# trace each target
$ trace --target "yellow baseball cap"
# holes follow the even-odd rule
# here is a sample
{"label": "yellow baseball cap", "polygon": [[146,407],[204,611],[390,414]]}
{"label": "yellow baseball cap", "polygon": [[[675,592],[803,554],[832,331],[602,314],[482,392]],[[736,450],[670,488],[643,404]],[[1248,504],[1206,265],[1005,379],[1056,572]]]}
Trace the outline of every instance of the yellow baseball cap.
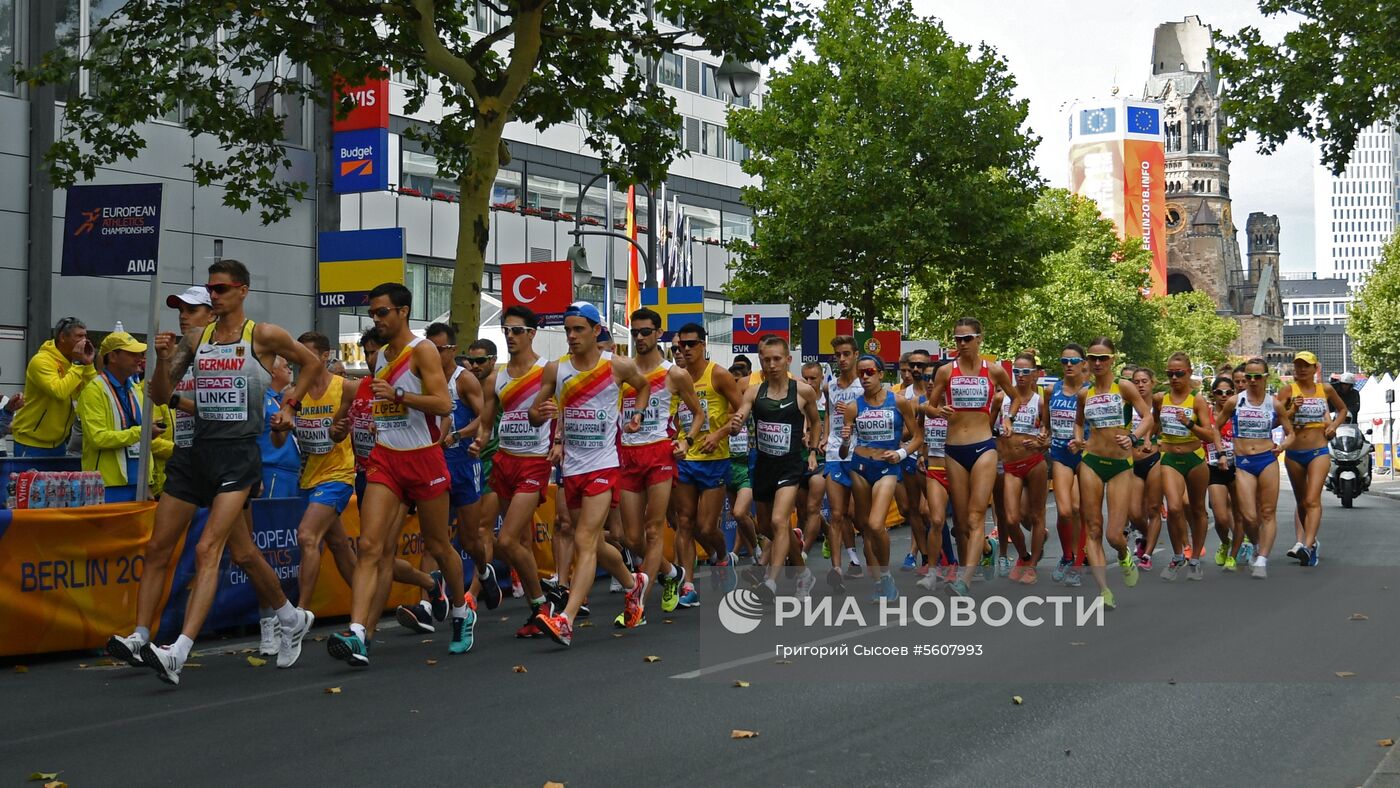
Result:
{"label": "yellow baseball cap", "polygon": [[1294,357],[1294,362],[1301,361],[1314,366],[1318,364],[1318,360],[1316,356],[1312,351],[1303,350],[1296,353]]}
{"label": "yellow baseball cap", "polygon": [[117,350],[144,354],[147,350],[147,345],[136,340],[128,332],[113,332],[105,337],[101,343],[98,355],[103,355]]}

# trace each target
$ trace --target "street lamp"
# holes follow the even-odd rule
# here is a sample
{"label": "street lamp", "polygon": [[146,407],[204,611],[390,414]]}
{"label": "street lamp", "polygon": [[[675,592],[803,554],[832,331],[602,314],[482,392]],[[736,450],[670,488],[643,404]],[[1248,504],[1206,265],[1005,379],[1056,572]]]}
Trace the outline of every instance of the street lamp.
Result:
{"label": "street lamp", "polygon": [[567,250],[566,259],[572,264],[572,278],[576,293],[591,282],[592,275],[587,262],[586,249],[582,246],[576,243]]}
{"label": "street lamp", "polygon": [[717,70],[717,77],[729,87],[730,94],[736,98],[749,95],[758,87],[761,75],[758,64],[753,62],[741,61],[726,57]]}

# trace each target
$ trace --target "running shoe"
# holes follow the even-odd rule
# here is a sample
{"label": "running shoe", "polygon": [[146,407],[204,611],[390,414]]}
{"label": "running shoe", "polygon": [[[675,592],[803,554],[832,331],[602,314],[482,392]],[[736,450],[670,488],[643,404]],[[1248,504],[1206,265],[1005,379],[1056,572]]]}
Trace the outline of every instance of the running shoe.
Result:
{"label": "running shoe", "polygon": [[503,596],[493,564],[487,563],[479,574],[482,598],[488,610],[495,610],[502,601]]}
{"label": "running shoe", "polygon": [[828,570],[826,577],[826,582],[834,593],[845,594],[846,590],[843,577],[839,569],[834,566]]}
{"label": "running shoe", "polygon": [[886,573],[880,579],[879,584],[885,599],[891,601],[898,599],[900,595],[892,574]]}
{"label": "running shoe", "polygon": [[1228,556],[1222,568],[1226,572],[1235,572],[1237,569],[1237,559],[1232,556]]}
{"label": "running shoe", "polygon": [[795,595],[798,598],[806,598],[811,596],[816,584],[815,576],[809,568],[804,568],[801,574],[797,577]]}
{"label": "running shoe", "polygon": [[1307,550],[1305,554],[1305,560],[1300,562],[1302,566],[1311,567],[1317,566],[1319,561],[1318,550],[1315,542],[1313,547]]}
{"label": "running shoe", "polygon": [[679,599],[679,590],[684,581],[686,571],[678,565],[673,565],[676,575],[669,578],[664,576],[659,579],[662,587],[661,600],[661,609],[663,613],[671,613],[676,609]]}
{"label": "running shoe", "polygon": [[1267,559],[1262,556],[1257,556],[1254,560],[1251,570],[1251,577],[1254,579],[1267,579]]}
{"label": "running shoe", "polygon": [[532,606],[525,623],[515,632],[515,637],[525,639],[531,639],[544,636],[544,633],[535,625],[534,620],[535,615],[543,608],[550,604],[546,602],[538,606]]}
{"label": "running shoe", "polygon": [[945,585],[945,591],[949,596],[958,597],[966,597],[972,594],[966,582],[960,579],[958,579]]}
{"label": "running shoe", "polygon": [[687,584],[682,587],[682,592],[678,600],[678,607],[683,608],[692,608],[697,607],[701,604],[697,593],[693,585]]}
{"label": "running shoe", "polygon": [[1186,545],[1183,549],[1183,554],[1185,558],[1189,559],[1193,558],[1193,550],[1191,545]]}
{"label": "running shoe", "polygon": [[399,605],[395,611],[395,618],[399,624],[411,633],[424,634],[430,634],[435,631],[431,612],[418,604],[411,605]]}
{"label": "running shoe", "polygon": [[549,615],[542,609],[535,617],[535,624],[558,644],[566,647],[571,645],[573,627],[567,618],[561,614]]}
{"label": "running shoe", "polygon": [[822,551],[822,558],[829,560],[831,557],[831,545],[828,539],[823,538]]}
{"label": "running shoe", "polygon": [[1138,558],[1141,558],[1146,555],[1146,542],[1145,538],[1141,532],[1137,532],[1135,539],[1135,553]]}
{"label": "running shoe", "polygon": [[170,648],[154,646],[150,643],[145,643],[141,648],[140,653],[143,663],[156,672],[158,678],[165,683],[176,686],[180,683],[180,674],[182,666]]}
{"label": "running shoe", "polygon": [[144,642],[134,635],[125,637],[113,635],[109,639],[106,645],[106,653],[114,659],[125,662],[132,667],[143,667],[145,664],[140,654]]}
{"label": "running shoe", "polygon": [[452,636],[448,650],[450,654],[464,654],[470,651],[474,643],[474,632],[477,621],[477,612],[468,606],[465,617],[452,617]]}
{"label": "running shoe", "polygon": [[901,566],[900,571],[905,572],[914,571],[916,564],[916,556],[911,552],[906,555]]}
{"label": "running shoe", "polygon": [[927,591],[935,591],[940,580],[938,574],[931,571],[915,582],[918,587]]}
{"label": "running shoe", "polygon": [[333,658],[343,661],[352,666],[363,667],[369,665],[368,649],[366,644],[356,635],[351,631],[332,633],[328,641],[328,652]]}
{"label": "running shoe", "polygon": [[1068,570],[1073,566],[1073,559],[1062,557],[1059,561],[1056,568],[1052,572],[1052,581],[1058,583],[1064,581]]}
{"label": "running shoe", "polygon": [[1187,563],[1183,560],[1179,561],[1174,557],[1162,571],[1160,575],[1161,579],[1165,581],[1173,581],[1177,579],[1182,568]]}
{"label": "running shoe", "polygon": [[1187,579],[1190,581],[1199,581],[1204,580],[1204,569],[1202,565],[1199,561],[1191,561],[1188,565],[1188,570]]}
{"label": "running shoe", "polygon": [[558,583],[557,581],[546,580],[541,582],[542,589],[548,603],[556,610],[562,610],[567,604],[569,593],[567,587]]}
{"label": "running shoe", "polygon": [[1021,578],[1028,567],[1029,563],[1018,558],[1010,568],[1007,578],[1013,582],[1020,582]]}
{"label": "running shoe", "polygon": [[1215,562],[1217,566],[1224,566],[1230,555],[1230,548],[1231,544],[1230,540],[1226,540],[1220,545],[1215,554]]}
{"label": "running shoe", "polygon": [[316,618],[312,612],[304,609],[297,609],[296,613],[299,620],[297,625],[289,629],[285,627],[280,627],[280,647],[277,657],[277,668],[288,668],[293,666],[299,658],[301,653],[303,640],[309,632]]}
{"label": "running shoe", "polygon": [[1306,546],[1300,542],[1296,542],[1294,546],[1287,551],[1286,556],[1300,562],[1300,564],[1304,564],[1307,550]]}
{"label": "running shoe", "polygon": [[930,574],[931,568],[926,562],[917,567],[915,571],[916,575],[921,578]]}
{"label": "running shoe", "polygon": [[848,576],[854,578],[863,578],[865,573],[864,567],[856,561],[853,560],[849,562]]}
{"label": "running shoe", "polygon": [[751,588],[764,582],[767,578],[767,568],[759,565],[753,565],[744,569],[743,580],[746,585]]}
{"label": "running shoe", "polygon": [[609,587],[609,593],[613,594],[622,593],[623,588],[619,580],[615,577],[611,579]]}
{"label": "running shoe", "polygon": [[798,548],[798,552],[805,555],[806,551],[805,535],[802,529],[794,526],[791,530],[793,539]]}
{"label": "running shoe", "polygon": [[1130,588],[1135,587],[1139,580],[1140,574],[1133,555],[1130,553],[1120,560],[1120,565],[1125,585]]}
{"label": "running shoe", "polygon": [[1150,555],[1143,554],[1145,555],[1140,556],[1138,561],[1139,569],[1144,572],[1149,572],[1152,568],[1152,559]]}
{"label": "running shoe", "polygon": [[441,622],[447,619],[450,608],[448,600],[448,592],[444,577],[440,571],[435,570],[430,574],[434,585],[428,592],[432,616],[435,621]]}
{"label": "running shoe", "polygon": [[758,598],[761,604],[766,607],[772,607],[776,602],[777,591],[775,587],[770,587],[765,579],[750,588]]}
{"label": "running shoe", "polygon": [[279,619],[274,615],[259,619],[260,633],[259,655],[263,657],[278,656],[281,638],[281,628]]}
{"label": "running shoe", "polygon": [[719,570],[719,574],[721,578],[721,586],[724,593],[728,593],[734,591],[738,586],[739,579],[736,568],[737,562],[737,555],[731,552],[726,555],[724,560],[714,565]]}
{"label": "running shoe", "polygon": [[[587,618],[591,617],[591,610],[589,606],[589,601],[586,597],[580,606],[575,618]],[[560,605],[557,609],[562,609],[567,605]]]}
{"label": "running shoe", "polygon": [[1108,610],[1112,610],[1116,608],[1116,600],[1112,591],[1107,588],[1101,589],[1100,597],[1103,602],[1104,608]]}
{"label": "running shoe", "polygon": [[1024,585],[1035,585],[1038,581],[1038,574],[1035,566],[1026,566],[1022,572],[1019,582]]}
{"label": "running shoe", "polygon": [[633,628],[640,625],[644,620],[644,608],[646,594],[650,586],[650,578],[644,573],[638,572],[633,574],[634,584],[632,589],[626,592],[624,603],[624,615],[627,628]]}
{"label": "running shoe", "polygon": [[1079,571],[1075,569],[1070,569],[1065,573],[1064,584],[1068,587],[1077,588],[1082,586],[1082,577]]}
{"label": "running shoe", "polygon": [[996,559],[995,568],[995,575],[998,577],[1008,577],[1012,568],[1011,560],[1005,556],[1001,556]]}
{"label": "running shoe", "polygon": [[1246,537],[1243,541],[1237,556],[1237,562],[1244,565],[1251,564],[1255,554],[1255,548],[1252,542]]}
{"label": "running shoe", "polygon": [[510,569],[511,591],[512,598],[521,598],[525,595],[525,591],[518,574],[513,567]]}

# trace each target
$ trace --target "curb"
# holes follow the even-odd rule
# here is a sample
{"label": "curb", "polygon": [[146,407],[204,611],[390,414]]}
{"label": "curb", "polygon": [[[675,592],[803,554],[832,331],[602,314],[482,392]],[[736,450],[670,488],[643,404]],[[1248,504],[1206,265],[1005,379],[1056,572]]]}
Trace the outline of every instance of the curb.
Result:
{"label": "curb", "polygon": [[1385,488],[1379,489],[1373,488],[1363,493],[1367,495],[1379,497],[1400,501],[1400,486],[1387,485]]}
{"label": "curb", "polygon": [[1400,788],[1400,747],[1392,746],[1373,772],[1364,783],[1363,788]]}

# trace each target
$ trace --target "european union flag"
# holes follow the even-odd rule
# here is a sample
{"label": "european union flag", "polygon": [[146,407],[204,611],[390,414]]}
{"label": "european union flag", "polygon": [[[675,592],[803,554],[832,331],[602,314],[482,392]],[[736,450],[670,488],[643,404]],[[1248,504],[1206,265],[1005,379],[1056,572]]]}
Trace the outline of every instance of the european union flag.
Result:
{"label": "european union flag", "polygon": [[1160,112],[1157,108],[1143,107],[1129,107],[1127,120],[1129,133],[1155,135],[1160,134]]}
{"label": "european union flag", "polygon": [[1111,133],[1116,130],[1116,110],[1112,107],[1104,107],[1095,109],[1081,110],[1080,117],[1080,135]]}

